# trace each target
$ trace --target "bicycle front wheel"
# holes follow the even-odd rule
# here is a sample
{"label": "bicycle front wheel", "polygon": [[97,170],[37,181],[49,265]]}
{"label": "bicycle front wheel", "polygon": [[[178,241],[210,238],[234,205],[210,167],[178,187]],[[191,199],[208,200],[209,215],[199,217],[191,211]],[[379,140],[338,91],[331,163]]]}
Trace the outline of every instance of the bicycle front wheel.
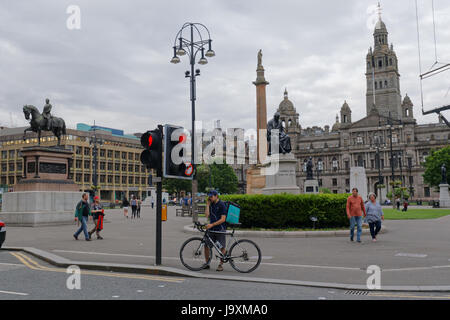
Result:
{"label": "bicycle front wheel", "polygon": [[209,259],[207,261],[205,258],[205,248],[207,244],[205,242],[202,238],[197,237],[191,238],[185,241],[182,246],[180,250],[180,259],[183,265],[187,268],[193,271],[199,271],[203,269],[210,263],[212,257],[212,253],[210,249]]}
{"label": "bicycle front wheel", "polygon": [[230,259],[229,261],[232,267],[237,271],[243,273],[248,273],[254,271],[258,267],[260,263],[262,258],[261,251],[257,244],[250,240],[242,239],[233,244],[230,249]]}

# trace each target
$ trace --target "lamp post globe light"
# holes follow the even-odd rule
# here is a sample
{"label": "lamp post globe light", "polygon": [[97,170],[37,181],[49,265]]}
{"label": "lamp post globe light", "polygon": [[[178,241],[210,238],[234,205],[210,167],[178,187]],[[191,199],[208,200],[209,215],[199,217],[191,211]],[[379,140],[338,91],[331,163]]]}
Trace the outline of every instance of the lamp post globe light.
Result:
{"label": "lamp post globe light", "polygon": [[[190,94],[192,118],[191,145],[191,162],[193,170],[193,176],[195,173],[195,147],[195,111],[196,89],[196,77],[200,75],[200,70],[198,69],[194,71],[197,55],[200,55],[198,62],[201,65],[205,65],[209,62],[206,57],[210,58],[215,56],[215,52],[212,50],[210,33],[207,27],[200,23],[194,23],[188,22],[183,24],[183,25],[176,35],[173,47],[173,56],[170,62],[174,64],[179,64],[181,57],[186,55],[189,58],[190,70],[185,72],[185,78],[190,78]],[[194,190],[192,190],[193,216],[193,220],[196,221],[197,217],[194,209],[195,205],[194,196]],[[205,46],[207,46],[207,49],[205,53]]]}

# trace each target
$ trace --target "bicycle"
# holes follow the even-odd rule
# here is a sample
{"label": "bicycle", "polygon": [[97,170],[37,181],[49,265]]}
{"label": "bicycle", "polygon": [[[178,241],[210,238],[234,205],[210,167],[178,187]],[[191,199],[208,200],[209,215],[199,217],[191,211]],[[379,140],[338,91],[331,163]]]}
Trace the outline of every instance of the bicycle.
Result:
{"label": "bicycle", "polygon": [[[185,267],[193,271],[199,271],[210,265],[214,248],[216,258],[220,258],[225,263],[230,262],[230,265],[237,271],[243,273],[248,273],[254,271],[259,265],[262,258],[261,251],[257,244],[250,240],[246,239],[237,240],[234,236],[235,231],[234,227],[239,225],[228,225],[233,229],[232,232],[219,232],[205,229],[206,224],[195,222],[195,226],[199,231],[204,233],[203,238],[199,237],[194,237],[189,239],[184,242],[180,249],[180,260]],[[210,233],[224,233],[232,238],[234,242],[229,241],[224,255],[221,251],[221,247],[210,238]],[[209,259],[205,259],[205,249],[207,245],[210,250]]]}

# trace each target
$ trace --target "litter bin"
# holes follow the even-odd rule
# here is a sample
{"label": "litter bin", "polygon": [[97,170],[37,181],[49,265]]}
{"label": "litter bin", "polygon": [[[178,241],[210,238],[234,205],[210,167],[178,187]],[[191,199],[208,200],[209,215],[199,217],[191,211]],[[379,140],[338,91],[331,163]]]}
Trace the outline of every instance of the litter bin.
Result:
{"label": "litter bin", "polygon": [[1,221],[0,222],[0,247],[1,249],[3,242],[4,244],[6,234],[6,230],[5,223]]}

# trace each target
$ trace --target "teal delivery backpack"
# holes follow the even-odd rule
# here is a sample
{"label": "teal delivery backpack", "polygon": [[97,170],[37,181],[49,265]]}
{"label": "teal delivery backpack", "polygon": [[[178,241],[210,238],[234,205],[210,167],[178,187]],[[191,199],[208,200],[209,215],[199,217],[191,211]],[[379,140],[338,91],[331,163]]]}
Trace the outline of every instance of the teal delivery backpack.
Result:
{"label": "teal delivery backpack", "polygon": [[228,201],[226,202],[227,208],[227,215],[226,222],[229,224],[239,224],[239,220],[240,212],[241,209],[240,206],[232,202]]}

